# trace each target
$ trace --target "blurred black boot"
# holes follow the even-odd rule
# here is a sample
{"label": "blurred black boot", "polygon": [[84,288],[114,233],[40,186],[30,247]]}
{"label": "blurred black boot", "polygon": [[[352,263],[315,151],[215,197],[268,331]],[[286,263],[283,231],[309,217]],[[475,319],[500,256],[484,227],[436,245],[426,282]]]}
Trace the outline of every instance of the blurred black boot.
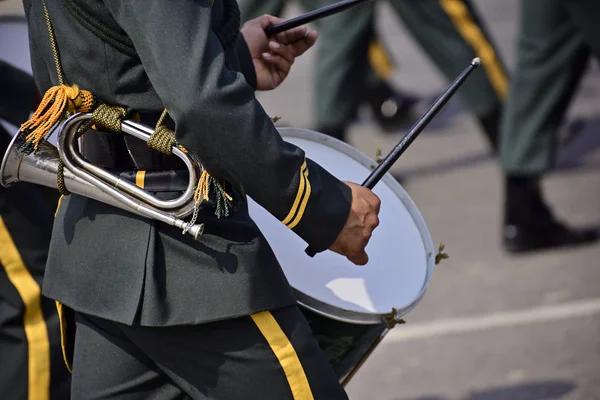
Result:
{"label": "blurred black boot", "polygon": [[570,246],[596,241],[600,237],[598,229],[576,229],[567,227],[556,219],[544,201],[540,189],[538,176],[513,176],[506,179],[503,242],[506,251],[516,253],[557,247]]}
{"label": "blurred black boot", "polygon": [[382,130],[386,132],[394,131],[403,125],[410,123],[412,124],[417,117],[412,113],[413,107],[421,100],[417,96],[394,90],[387,82],[380,81],[374,86],[367,87],[365,100],[372,110],[374,118]]}

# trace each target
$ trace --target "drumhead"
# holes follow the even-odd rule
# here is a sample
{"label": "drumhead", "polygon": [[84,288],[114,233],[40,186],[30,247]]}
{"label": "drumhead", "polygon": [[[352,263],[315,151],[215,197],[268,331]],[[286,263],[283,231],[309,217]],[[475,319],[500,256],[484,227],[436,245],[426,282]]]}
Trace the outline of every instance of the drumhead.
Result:
{"label": "drumhead", "polygon": [[[425,222],[414,203],[403,188],[390,174],[386,174],[373,190],[381,198],[380,224],[374,232],[366,250],[369,255],[369,263],[364,266],[356,266],[344,257],[330,251],[323,252],[311,258],[305,254],[306,243],[278,220],[249,198],[250,214],[269,242],[297,296],[299,304],[318,313],[340,321],[363,324],[381,323],[383,316],[391,314],[393,307],[397,310],[396,317],[404,315],[414,307],[422,297],[432,277],[435,263],[434,246]],[[374,161],[350,145],[320,133],[299,128],[278,128],[285,141],[304,149],[307,157],[320,165],[341,180],[362,183],[376,165]]]}

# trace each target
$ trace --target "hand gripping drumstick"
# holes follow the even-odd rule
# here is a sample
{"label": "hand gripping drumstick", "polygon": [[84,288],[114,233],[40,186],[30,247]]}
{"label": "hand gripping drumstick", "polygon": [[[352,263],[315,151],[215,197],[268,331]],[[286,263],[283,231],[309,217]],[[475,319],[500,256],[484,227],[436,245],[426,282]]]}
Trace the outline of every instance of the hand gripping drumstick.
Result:
{"label": "hand gripping drumstick", "polygon": [[[473,70],[479,66],[481,61],[478,56],[472,60],[470,65],[462,72],[440,96],[435,101],[404,137],[382,161],[369,175],[362,184],[361,186],[371,189],[373,188],[416,138],[450,99],[464,82]],[[309,246],[305,251],[308,256],[312,257],[317,253]]]}
{"label": "hand gripping drumstick", "polygon": [[268,37],[285,31],[311,22],[345,10],[366,1],[374,1],[372,0],[345,0],[326,6],[325,6],[294,18],[284,21],[280,23],[268,26],[265,31]]}

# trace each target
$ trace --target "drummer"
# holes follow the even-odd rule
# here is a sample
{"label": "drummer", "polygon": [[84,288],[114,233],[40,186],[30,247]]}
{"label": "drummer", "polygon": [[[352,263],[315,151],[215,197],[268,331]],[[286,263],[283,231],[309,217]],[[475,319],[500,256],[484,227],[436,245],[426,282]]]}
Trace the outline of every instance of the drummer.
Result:
{"label": "drummer", "polygon": [[[301,148],[285,143],[255,97],[255,90],[272,90],[279,86],[289,73],[292,62],[315,44],[318,34],[302,26],[269,39],[263,29],[281,20],[266,16],[249,21],[240,29],[235,16],[240,12],[235,1],[166,2],[159,0],[107,0],[74,12],[62,2],[25,0],[31,40],[33,71],[43,94],[64,80],[65,85],[79,85],[109,106],[118,105],[139,113],[142,122],[155,127],[165,106],[170,117],[160,121],[174,129],[177,142],[199,158],[209,174],[207,195],[211,195],[197,217],[205,226],[205,233],[197,242],[177,229],[77,195],[66,195],[57,210],[43,293],[75,313],[76,333],[72,366],[72,399],[118,398],[305,399],[344,399],[348,398],[313,337],[271,248],[248,214],[246,193],[317,251],[333,250],[359,265],[368,263],[365,247],[378,222],[380,201],[371,191],[353,183],[343,183],[305,156]],[[154,171],[180,167],[176,161],[159,161],[145,145],[120,135],[103,134],[99,127],[96,142],[86,141],[85,156],[113,169],[138,171],[140,187]],[[46,5],[59,52],[53,52],[45,17]],[[110,34],[97,35],[85,21],[100,21]],[[59,87],[54,90],[75,96],[78,92]]]}

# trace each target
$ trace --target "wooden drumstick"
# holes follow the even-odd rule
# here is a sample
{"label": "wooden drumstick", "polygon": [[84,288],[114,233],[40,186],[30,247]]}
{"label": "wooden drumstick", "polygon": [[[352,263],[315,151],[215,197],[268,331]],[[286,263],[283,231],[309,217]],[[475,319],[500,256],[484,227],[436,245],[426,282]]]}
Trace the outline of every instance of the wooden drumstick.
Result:
{"label": "wooden drumstick", "polygon": [[374,1],[372,0],[345,0],[316,9],[307,13],[273,25],[268,26],[265,31],[268,37],[285,31],[311,22],[345,10],[366,1]]}
{"label": "wooden drumstick", "polygon": [[[362,184],[361,186],[372,189],[381,179],[418,136],[450,99],[464,82],[474,69],[480,65],[481,61],[478,56],[472,60],[470,64],[451,84],[435,101],[404,137],[369,175]],[[317,253],[309,246],[305,251],[308,256],[312,257]]]}

